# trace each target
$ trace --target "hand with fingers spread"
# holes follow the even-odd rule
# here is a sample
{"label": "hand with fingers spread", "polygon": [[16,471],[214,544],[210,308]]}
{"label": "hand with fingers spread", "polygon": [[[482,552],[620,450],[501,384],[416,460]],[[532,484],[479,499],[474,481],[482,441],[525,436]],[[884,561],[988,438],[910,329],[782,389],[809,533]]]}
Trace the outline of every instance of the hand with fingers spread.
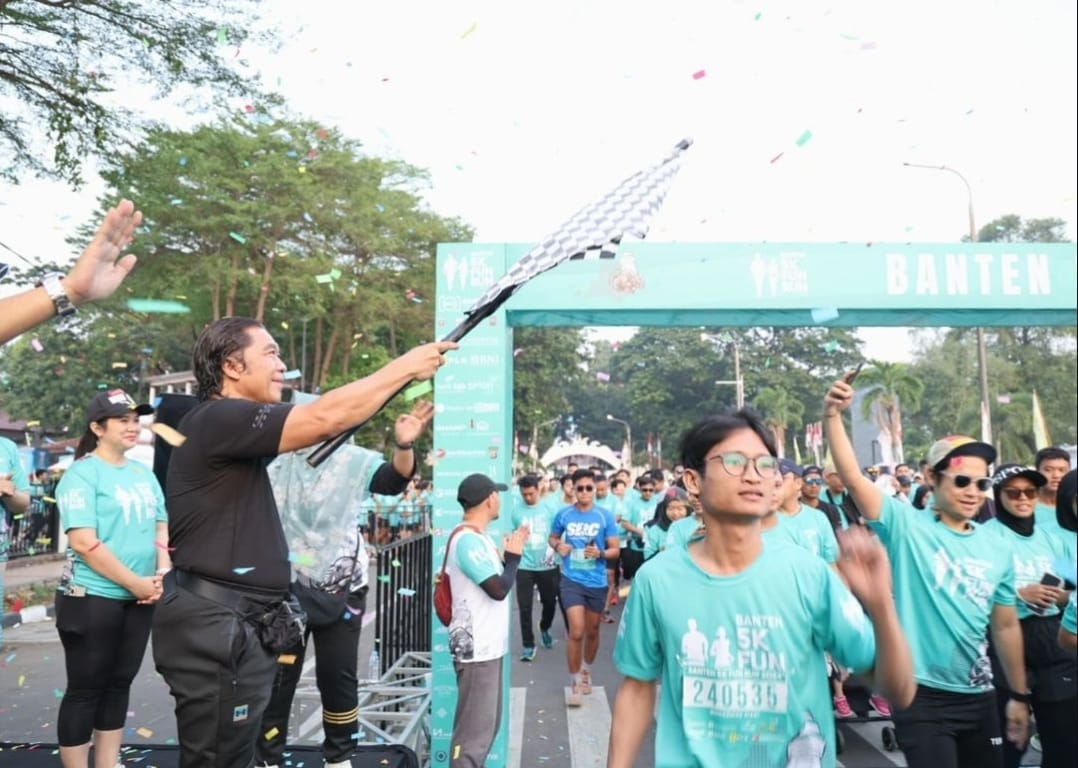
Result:
{"label": "hand with fingers spread", "polygon": [[125,199],[109,210],[91,241],[64,280],[64,286],[71,302],[76,305],[110,296],[134,267],[137,259],[133,254],[120,257],[123,250],[131,243],[135,231],[142,221],[142,214],[131,201]]}
{"label": "hand with fingers spread", "polygon": [[394,434],[397,447],[411,446],[427,428],[431,422],[434,412],[434,406],[430,401],[421,400],[416,403],[410,413],[399,415],[394,425]]}

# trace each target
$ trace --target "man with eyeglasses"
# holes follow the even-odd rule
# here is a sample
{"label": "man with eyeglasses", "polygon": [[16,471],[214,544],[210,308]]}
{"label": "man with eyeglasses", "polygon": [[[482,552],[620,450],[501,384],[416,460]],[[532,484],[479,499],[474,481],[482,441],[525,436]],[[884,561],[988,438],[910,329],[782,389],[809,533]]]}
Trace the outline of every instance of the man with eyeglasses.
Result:
{"label": "man with eyeglasses", "polygon": [[568,622],[566,653],[571,682],[566,704],[578,708],[582,703],[581,696],[592,693],[591,665],[596,658],[599,646],[599,628],[607,593],[606,560],[618,555],[618,531],[612,512],[594,505],[595,482],[592,471],[584,469],[575,472],[572,478],[575,502],[559,511],[551,525],[549,543],[562,559],[562,575],[559,588],[559,598]]}
{"label": "man with eyeglasses", "polygon": [[632,767],[643,736],[650,728],[660,678],[654,765],[658,768],[690,766],[835,766],[835,731],[824,659],[825,650],[847,666],[864,669],[875,665],[885,690],[897,701],[908,702],[914,694],[912,666],[891,595],[886,554],[863,529],[848,532],[840,566],[850,589],[823,560],[796,546],[763,537],[760,522],[773,509],[778,466],[772,434],[759,420],[745,412],[703,418],[684,435],[681,450],[686,490],[699,498],[707,524],[704,537],[657,554],[641,569],[623,615],[613,660],[624,677],[613,707],[608,768]]}
{"label": "man with eyeglasses", "polygon": [[[837,469],[864,516],[886,547],[893,566],[895,600],[902,625],[909,636],[918,690],[910,709],[892,713],[897,737],[910,767],[1002,766],[1004,736],[1021,749],[1028,740],[1029,698],[1023,655],[1023,639],[1017,616],[1014,568],[1009,551],[999,545],[998,537],[975,522],[992,482],[987,469],[997,456],[994,447],[967,437],[953,435],[934,442],[929,451],[927,481],[934,487],[932,515],[909,514],[902,502],[884,494],[860,472],[841,414],[853,402],[853,389],[842,378],[833,384],[824,399],[824,429]],[[1005,734],[1001,732],[985,635],[989,630],[1010,691],[1005,710]]]}

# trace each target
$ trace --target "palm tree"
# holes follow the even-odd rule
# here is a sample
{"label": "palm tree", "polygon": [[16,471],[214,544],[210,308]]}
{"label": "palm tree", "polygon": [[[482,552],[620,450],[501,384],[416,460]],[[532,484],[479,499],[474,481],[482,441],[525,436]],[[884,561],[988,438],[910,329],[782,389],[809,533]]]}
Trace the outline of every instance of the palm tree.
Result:
{"label": "palm tree", "polygon": [[759,391],[754,403],[764,416],[764,422],[774,435],[779,457],[785,457],[785,450],[786,430],[791,427],[798,430],[802,425],[802,418],[804,411],[804,406],[802,402],[794,398],[787,390],[773,387],[765,387]]}
{"label": "palm tree", "polygon": [[913,373],[910,363],[873,361],[872,365],[864,370],[858,378],[858,383],[868,389],[862,401],[862,415],[866,418],[875,415],[877,421],[890,435],[893,456],[896,463],[905,463],[902,435],[902,406],[911,411],[917,411],[920,406],[925,383]]}

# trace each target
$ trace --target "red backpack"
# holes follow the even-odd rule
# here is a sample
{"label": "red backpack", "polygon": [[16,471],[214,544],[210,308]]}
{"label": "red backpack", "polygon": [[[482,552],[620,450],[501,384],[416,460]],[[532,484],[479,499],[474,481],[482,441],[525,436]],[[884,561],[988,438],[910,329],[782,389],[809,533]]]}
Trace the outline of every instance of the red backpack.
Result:
{"label": "red backpack", "polygon": [[448,627],[452,619],[452,594],[449,575],[445,572],[451,543],[456,534],[463,528],[470,528],[478,533],[478,528],[468,523],[462,523],[452,531],[447,542],[441,570],[435,576],[435,584],[433,596],[433,601],[435,612],[439,620],[443,625]]}

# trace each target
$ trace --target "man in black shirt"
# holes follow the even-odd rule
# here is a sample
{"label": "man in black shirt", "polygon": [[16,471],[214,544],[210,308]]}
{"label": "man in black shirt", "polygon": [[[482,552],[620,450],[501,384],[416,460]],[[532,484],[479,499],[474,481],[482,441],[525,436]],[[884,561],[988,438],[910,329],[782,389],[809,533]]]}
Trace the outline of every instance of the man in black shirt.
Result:
{"label": "man in black shirt", "polygon": [[247,768],[252,765],[259,724],[270,697],[276,667],[275,640],[260,632],[267,620],[283,616],[290,578],[288,550],[266,468],[277,454],[311,446],[370,418],[407,382],[431,378],[445,361],[444,353],[458,346],[450,342],[431,343],[413,349],[371,375],[331,391],[308,405],[281,404],[285,368],[276,342],[261,324],[249,318],[226,318],[210,324],[195,342],[193,364],[200,402],[181,419],[178,430],[187,440],[172,449],[166,480],[173,568],[154,616],[153,651],[155,663],[175,699],[181,767]]}

